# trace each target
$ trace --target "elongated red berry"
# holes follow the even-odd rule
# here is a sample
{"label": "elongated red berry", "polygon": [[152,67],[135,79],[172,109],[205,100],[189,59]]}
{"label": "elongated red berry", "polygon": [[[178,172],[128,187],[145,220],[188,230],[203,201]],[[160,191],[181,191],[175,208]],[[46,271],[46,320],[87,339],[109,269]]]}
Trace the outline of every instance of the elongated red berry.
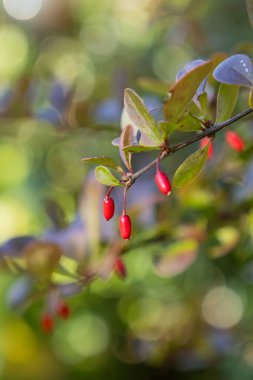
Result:
{"label": "elongated red berry", "polygon": [[125,264],[121,258],[119,257],[117,257],[114,264],[114,270],[117,275],[121,278],[126,278],[127,274],[127,272]]}
{"label": "elongated red berry", "polygon": [[107,196],[104,198],[103,207],[103,212],[104,218],[108,221],[113,217],[115,208],[114,200],[111,198]]}
{"label": "elongated red berry", "polygon": [[245,147],[245,143],[244,141],[236,132],[232,131],[227,131],[225,135],[226,141],[230,146],[233,149],[238,152],[239,152],[243,151]]}
{"label": "elongated red berry", "polygon": [[69,317],[70,313],[70,309],[68,304],[64,302],[62,302],[58,305],[57,310],[57,314],[63,319],[67,319]]}
{"label": "elongated red berry", "polygon": [[131,235],[131,221],[129,216],[123,213],[120,217],[119,219],[119,223],[120,233],[121,237],[126,240],[129,240]]}
{"label": "elongated red berry", "polygon": [[155,181],[159,190],[164,194],[166,195],[170,195],[171,191],[171,185],[169,180],[166,174],[160,170],[158,169],[155,176]]}
{"label": "elongated red berry", "polygon": [[46,313],[42,316],[41,321],[41,327],[43,331],[47,333],[51,333],[53,331],[54,327],[54,323],[52,315],[48,313]]}
{"label": "elongated red berry", "polygon": [[214,152],[212,140],[208,137],[205,137],[200,140],[200,147],[203,148],[207,145],[209,144],[208,152],[208,156],[209,160],[213,155],[213,151]]}

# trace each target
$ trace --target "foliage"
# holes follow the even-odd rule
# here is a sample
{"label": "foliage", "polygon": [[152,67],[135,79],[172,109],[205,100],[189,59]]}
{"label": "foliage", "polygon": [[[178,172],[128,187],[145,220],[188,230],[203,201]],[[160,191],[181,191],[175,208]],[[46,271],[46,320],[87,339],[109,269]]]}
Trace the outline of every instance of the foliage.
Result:
{"label": "foliage", "polygon": [[[1,129],[0,158],[0,240],[1,289],[0,372],[3,379],[99,379],[106,374],[117,379],[140,378],[251,379],[253,374],[252,353],[252,151],[251,116],[245,117],[244,110],[252,105],[252,44],[247,42],[251,33],[244,3],[238,0],[220,2],[178,1],[103,1],[49,2],[38,17],[30,20],[14,19],[5,0],[2,8],[0,34],[0,107]],[[127,211],[132,220],[132,237],[128,243],[119,238],[118,218],[122,212],[124,191],[127,190]],[[154,182],[156,162],[174,183],[170,198],[159,194]],[[115,216],[107,223],[102,216],[103,197],[108,189],[115,202]],[[212,158],[207,159],[210,143],[215,148]],[[200,141],[209,135],[209,144],[201,148]],[[95,172],[90,164],[99,165]],[[250,12],[252,1],[246,1]],[[123,102],[126,110],[121,117]]]}

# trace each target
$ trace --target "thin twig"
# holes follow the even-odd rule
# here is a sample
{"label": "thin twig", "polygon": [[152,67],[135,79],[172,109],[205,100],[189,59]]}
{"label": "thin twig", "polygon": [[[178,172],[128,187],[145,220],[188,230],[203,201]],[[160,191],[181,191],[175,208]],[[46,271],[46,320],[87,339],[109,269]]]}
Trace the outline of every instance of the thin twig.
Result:
{"label": "thin twig", "polygon": [[[208,129],[187,140],[181,143],[176,144],[170,147],[166,151],[162,152],[161,156],[160,157],[160,161],[166,158],[170,155],[200,140],[205,137],[214,135],[221,130],[226,127],[232,124],[238,120],[246,116],[252,112],[253,112],[253,108],[250,108],[246,110],[225,121],[225,122],[214,125]],[[134,173],[131,177],[131,180],[134,181],[143,174],[156,165],[157,161],[157,159],[155,159],[144,167],[138,171]]]}

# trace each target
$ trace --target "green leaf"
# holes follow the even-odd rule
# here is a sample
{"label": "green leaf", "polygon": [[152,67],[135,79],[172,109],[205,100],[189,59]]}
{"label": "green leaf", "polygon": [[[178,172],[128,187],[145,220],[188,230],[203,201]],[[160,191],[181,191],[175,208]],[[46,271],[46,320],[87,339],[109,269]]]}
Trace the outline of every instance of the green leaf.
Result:
{"label": "green leaf", "polygon": [[174,176],[173,182],[175,187],[179,188],[184,186],[191,182],[200,172],[204,166],[208,158],[208,151],[209,145],[208,145],[201,149],[200,149],[188,157],[179,167],[176,172]]}
{"label": "green leaf", "polygon": [[198,131],[202,129],[203,127],[201,121],[189,114],[187,115],[186,115],[184,119],[179,122],[178,126],[178,130],[183,132]]}
{"label": "green leaf", "polygon": [[177,128],[178,127],[177,124],[163,121],[159,121],[157,124],[158,128],[163,132],[164,139],[169,137]]}
{"label": "green leaf", "polygon": [[155,79],[146,77],[142,77],[138,79],[138,85],[143,89],[147,91],[155,93],[159,95],[166,96],[167,94],[169,85],[165,83],[162,81]]}
{"label": "green leaf", "polygon": [[185,111],[191,102],[198,88],[201,83],[206,77],[211,70],[212,66],[212,61],[208,61],[200,65],[190,71],[175,83],[169,90],[170,96],[166,103],[164,108],[166,119],[171,122],[177,122]]}
{"label": "green leaf", "polygon": [[207,107],[208,99],[207,92],[204,92],[198,96],[198,100],[200,104],[201,111],[205,114],[207,114]]}
{"label": "green leaf", "polygon": [[248,99],[249,107],[252,108],[253,108],[253,91],[252,89],[249,93]]}
{"label": "green leaf", "polygon": [[160,256],[155,263],[156,270],[160,276],[174,276],[179,274],[183,272],[190,267],[197,257],[198,244],[195,240],[191,239],[186,240],[178,241],[171,244],[167,249],[164,255]]}
{"label": "green leaf", "polygon": [[132,156],[130,151],[124,150],[124,147],[132,144],[134,139],[134,127],[130,124],[126,126],[122,131],[120,138],[119,148],[121,157],[126,166],[131,172],[132,169],[131,162],[131,158]]}
{"label": "green leaf", "polygon": [[231,85],[222,83],[219,88],[218,94],[217,97],[217,103],[216,122],[214,123],[220,123],[230,118],[235,107],[239,92],[239,86],[237,85]]}
{"label": "green leaf", "polygon": [[97,181],[107,186],[123,186],[116,177],[113,176],[109,169],[103,166],[98,166],[97,168],[96,166],[95,174]]}
{"label": "green leaf", "polygon": [[135,145],[130,145],[123,148],[123,150],[129,152],[133,153],[144,152],[156,150],[160,150],[160,148],[158,147],[148,146],[144,146],[137,144]]}
{"label": "green leaf", "polygon": [[145,106],[142,100],[133,90],[129,89],[125,89],[124,96],[124,104],[128,115],[131,120],[135,125],[141,132],[140,145],[149,146],[160,146],[163,142],[162,138],[161,133],[157,127],[154,119]]}
{"label": "green leaf", "polygon": [[118,171],[122,173],[123,171],[123,170],[112,158],[104,156],[100,156],[102,157],[92,157],[82,158],[83,163],[99,164],[109,167]]}

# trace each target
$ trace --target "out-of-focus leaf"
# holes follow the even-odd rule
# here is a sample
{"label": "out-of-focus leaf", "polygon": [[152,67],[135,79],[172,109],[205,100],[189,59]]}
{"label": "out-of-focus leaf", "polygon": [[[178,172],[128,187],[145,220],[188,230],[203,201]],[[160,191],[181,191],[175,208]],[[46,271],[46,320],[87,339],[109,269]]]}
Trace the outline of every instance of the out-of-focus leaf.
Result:
{"label": "out-of-focus leaf", "polygon": [[155,93],[159,95],[166,96],[168,91],[168,84],[156,79],[146,77],[142,77],[138,79],[138,85],[145,90],[149,92]]}
{"label": "out-of-focus leaf", "polygon": [[209,251],[209,255],[214,258],[218,258],[224,256],[229,253],[235,248],[239,241],[240,237],[239,231],[235,228],[231,226],[225,226],[216,230],[214,236],[217,242],[218,243],[214,245],[216,246],[211,247]]}
{"label": "out-of-focus leaf", "polygon": [[247,11],[249,19],[252,29],[253,29],[253,0],[246,0]]}
{"label": "out-of-focus leaf", "polygon": [[186,159],[179,167],[176,172],[174,176],[173,182],[175,187],[181,187],[186,185],[192,181],[200,172],[204,166],[208,158],[208,151],[209,145],[208,145],[203,148],[195,152]]}
{"label": "out-of-focus leaf", "polygon": [[222,83],[220,86],[217,97],[217,105],[216,118],[216,122],[214,123],[220,123],[230,118],[236,104],[239,92],[239,86],[237,85],[231,85]]}
{"label": "out-of-focus leaf", "polygon": [[59,286],[59,290],[62,295],[66,297],[74,295],[80,293],[83,288],[83,286],[78,284],[74,282],[66,284],[64,284]]}
{"label": "out-of-focus leaf", "polygon": [[29,243],[34,242],[37,240],[34,236],[27,235],[23,236],[17,236],[8,240],[1,245],[0,248],[0,255],[7,256],[19,256],[24,248],[29,244]]}
{"label": "out-of-focus leaf", "polygon": [[198,131],[202,129],[203,127],[201,121],[189,114],[188,114],[178,123],[178,127],[177,127],[179,131],[183,132]]}
{"label": "out-of-focus leaf", "polygon": [[168,138],[172,133],[172,132],[176,130],[178,126],[176,125],[178,124],[163,121],[159,121],[157,124],[158,128],[163,132],[164,136],[164,138]]}
{"label": "out-of-focus leaf", "polygon": [[123,129],[120,138],[120,142],[119,149],[121,157],[127,168],[131,171],[132,169],[131,162],[131,158],[132,156],[130,152],[126,150],[124,150],[124,147],[131,145],[134,143],[134,129],[132,125],[130,124]]}
{"label": "out-of-focus leaf", "polygon": [[23,305],[24,304],[31,293],[33,289],[33,282],[30,278],[26,277],[22,277],[15,281],[7,292],[7,302],[10,307],[15,308],[16,308]]}
{"label": "out-of-focus leaf", "polygon": [[98,166],[95,171],[95,175],[98,182],[102,183],[103,185],[110,186],[122,186],[122,185],[117,178],[113,176],[109,169],[103,166]]}
{"label": "out-of-focus leaf", "polygon": [[51,276],[51,275],[57,264],[58,264],[62,254],[62,250],[58,245],[51,243],[35,242],[37,243],[31,243],[24,251],[24,256],[26,260],[28,270],[33,276],[42,280],[48,280]]}
{"label": "out-of-focus leaf", "polygon": [[84,163],[88,163],[100,165],[105,165],[103,166],[109,167],[122,173],[123,171],[123,170],[112,158],[104,156],[100,156],[102,157],[92,157],[82,158],[82,160]]}
{"label": "out-of-focus leaf", "polygon": [[125,89],[124,96],[124,103],[127,113],[131,120],[135,125],[141,132],[140,145],[149,146],[160,146],[163,142],[161,133],[157,127],[154,119],[148,111],[144,104],[142,100],[133,90],[129,89]]}
{"label": "out-of-focus leaf", "polygon": [[198,245],[196,241],[192,239],[184,240],[173,243],[168,247],[163,255],[158,257],[158,258],[155,262],[156,271],[162,276],[174,276],[179,274],[183,272],[192,265],[195,260],[197,256]]}
{"label": "out-of-focus leaf", "polygon": [[251,60],[247,55],[243,54],[236,54],[226,59],[218,65],[215,69],[213,73],[213,77],[219,82],[233,85],[237,85],[249,87],[253,87],[253,66]]}
{"label": "out-of-focus leaf", "polygon": [[176,122],[181,116],[187,108],[191,102],[198,88],[201,83],[206,77],[210,71],[212,67],[212,61],[208,61],[196,67],[180,78],[169,90],[170,96],[165,105],[164,111],[167,120],[171,122]]}

